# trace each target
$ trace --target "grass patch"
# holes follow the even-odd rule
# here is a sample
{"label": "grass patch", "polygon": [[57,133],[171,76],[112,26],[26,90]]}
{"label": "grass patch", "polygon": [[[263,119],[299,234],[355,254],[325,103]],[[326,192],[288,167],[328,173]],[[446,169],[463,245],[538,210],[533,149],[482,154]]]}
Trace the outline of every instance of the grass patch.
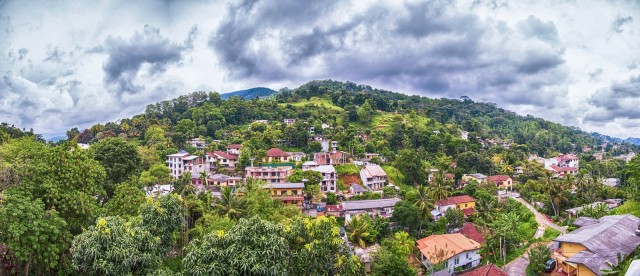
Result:
{"label": "grass patch", "polygon": [[557,230],[550,227],[546,227],[542,238],[544,242],[545,241],[551,241],[557,237],[561,234],[561,232]]}
{"label": "grass patch", "polygon": [[354,174],[359,175],[360,170],[353,164],[346,164],[342,165],[337,165],[335,166],[337,174]]}
{"label": "grass patch", "polygon": [[335,105],[328,100],[317,97],[313,97],[308,100],[305,100],[293,103],[282,103],[278,105],[285,106],[289,104],[296,107],[318,106],[323,108],[341,112],[345,110],[344,109],[340,107]]}
{"label": "grass patch", "polygon": [[617,215],[629,214],[633,215],[637,217],[640,217],[640,203],[639,201],[627,200],[620,206],[612,210],[612,214]]}
{"label": "grass patch", "polygon": [[430,119],[426,117],[417,115],[413,116],[406,114],[382,113],[383,114],[378,114],[373,117],[371,122],[371,126],[376,129],[387,130],[394,124],[404,124],[408,126],[415,126],[426,127],[430,123]]}
{"label": "grass patch", "polygon": [[413,186],[409,185],[404,182],[404,174],[396,168],[390,165],[382,165],[383,170],[386,172],[390,180],[394,185],[398,186],[401,190],[408,191],[415,189]]}

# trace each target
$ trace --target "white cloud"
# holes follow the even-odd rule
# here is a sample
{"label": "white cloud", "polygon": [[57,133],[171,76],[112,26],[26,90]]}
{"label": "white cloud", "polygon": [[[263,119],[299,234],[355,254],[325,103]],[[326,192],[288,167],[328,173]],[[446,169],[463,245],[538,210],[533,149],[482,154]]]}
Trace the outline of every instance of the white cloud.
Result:
{"label": "white cloud", "polygon": [[[83,127],[137,114],[148,104],[199,90],[231,91],[255,86],[294,87],[309,80],[329,78],[356,82],[405,93],[458,98],[464,94],[477,100],[487,99],[521,114],[529,114],[615,136],[637,136],[640,120],[615,110],[606,110],[600,97],[616,97],[612,91],[640,74],[640,59],[635,44],[640,28],[640,6],[631,1],[582,2],[574,1],[482,1],[476,0],[417,2],[359,1],[337,2],[261,1],[230,2],[186,1],[94,1],[38,2],[6,1],[0,8],[0,49],[0,120],[43,133],[61,133],[74,126]],[[625,109],[640,98],[632,95],[618,105]]]}

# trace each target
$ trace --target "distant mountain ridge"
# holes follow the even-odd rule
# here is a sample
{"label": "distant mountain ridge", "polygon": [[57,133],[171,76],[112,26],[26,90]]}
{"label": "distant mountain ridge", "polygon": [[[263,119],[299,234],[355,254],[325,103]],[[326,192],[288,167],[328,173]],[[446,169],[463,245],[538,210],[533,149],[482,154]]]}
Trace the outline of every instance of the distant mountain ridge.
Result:
{"label": "distant mountain ridge", "polygon": [[278,92],[274,90],[269,88],[263,87],[254,87],[256,88],[251,88],[249,89],[236,91],[227,93],[221,94],[221,98],[224,100],[236,96],[245,99],[250,100],[248,99],[263,98],[268,97],[273,95]]}

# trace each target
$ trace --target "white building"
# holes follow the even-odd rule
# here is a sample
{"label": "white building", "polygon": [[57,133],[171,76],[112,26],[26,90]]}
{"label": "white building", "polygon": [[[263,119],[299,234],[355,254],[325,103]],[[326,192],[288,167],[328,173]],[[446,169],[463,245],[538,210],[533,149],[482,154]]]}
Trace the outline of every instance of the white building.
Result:
{"label": "white building", "polygon": [[237,162],[237,156],[220,151],[215,151],[207,153],[206,157],[207,165],[209,169],[210,170],[217,167],[235,167],[235,166]]}
{"label": "white building", "polygon": [[199,138],[195,138],[187,142],[190,145],[197,149],[203,149],[207,147],[207,145],[204,139]]}
{"label": "white building", "polygon": [[364,185],[375,191],[380,190],[386,185],[387,181],[387,175],[385,171],[378,165],[374,164],[368,164],[363,167],[360,172],[360,177],[362,181],[363,185]]}
{"label": "white building", "polygon": [[[337,190],[337,174],[335,168],[331,165],[318,165],[314,166],[306,166],[307,168],[306,170],[311,170],[316,171],[321,173],[323,177],[322,181],[320,183],[320,188],[322,192],[331,192],[335,193]],[[303,164],[303,171],[305,169]]]}
{"label": "white building", "polygon": [[199,156],[191,155],[187,152],[182,150],[175,154],[167,155],[167,160],[165,161],[170,170],[171,174],[175,179],[179,178],[182,174],[189,171],[192,175],[198,173],[203,172],[206,168],[205,159]]}
{"label": "white building", "polygon": [[372,216],[379,216],[387,218],[391,217],[394,208],[396,203],[400,201],[401,199],[393,197],[395,198],[378,199],[372,200],[365,200],[343,201],[342,205],[345,219],[345,222],[348,223],[353,217],[365,214]]}
{"label": "white building", "polygon": [[291,125],[295,124],[296,120],[295,119],[291,119],[287,118],[289,119],[285,119],[284,118],[283,123],[287,125]]}

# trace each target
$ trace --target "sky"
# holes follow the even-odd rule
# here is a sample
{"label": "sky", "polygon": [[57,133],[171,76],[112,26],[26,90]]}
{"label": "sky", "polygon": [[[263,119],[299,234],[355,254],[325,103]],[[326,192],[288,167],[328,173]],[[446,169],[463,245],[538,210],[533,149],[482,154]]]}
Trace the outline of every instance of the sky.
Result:
{"label": "sky", "polygon": [[640,0],[574,0],[510,1],[506,0],[390,1],[357,0],[347,1],[250,0],[240,1],[24,1],[0,0],[0,120],[47,135],[63,134],[72,127],[84,128],[138,114],[149,104],[197,91],[227,92],[261,86],[277,90],[284,87],[294,88],[316,78],[350,81],[392,91],[435,98],[467,96],[476,101],[488,101],[523,115],[529,114],[560,123],[622,138],[640,136]]}

